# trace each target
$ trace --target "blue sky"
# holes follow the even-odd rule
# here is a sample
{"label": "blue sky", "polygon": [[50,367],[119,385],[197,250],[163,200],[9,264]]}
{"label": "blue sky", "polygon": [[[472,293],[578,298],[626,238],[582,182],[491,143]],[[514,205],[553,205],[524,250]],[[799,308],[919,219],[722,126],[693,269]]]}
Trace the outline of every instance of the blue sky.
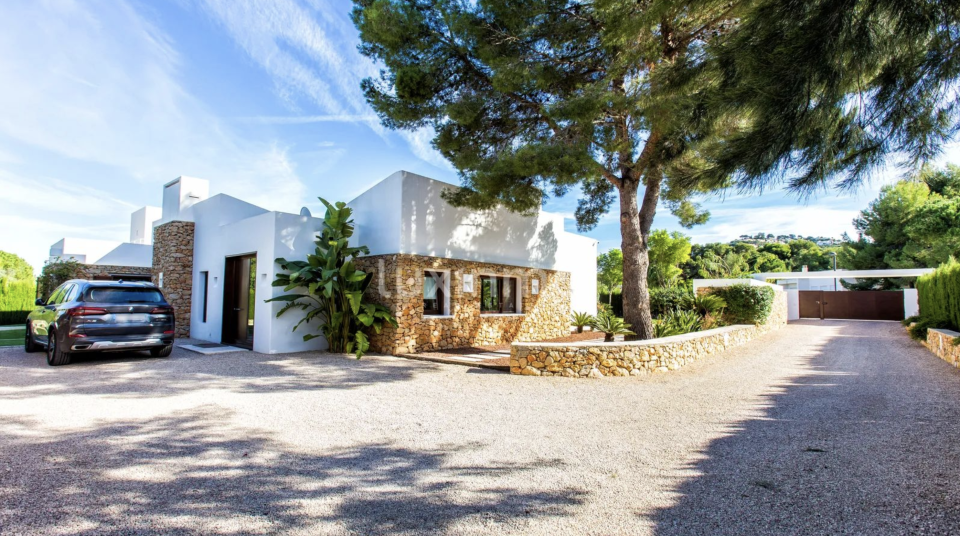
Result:
{"label": "blue sky", "polygon": [[[182,174],[210,179],[212,193],[224,192],[272,209],[295,212],[305,205],[319,211],[318,195],[333,200],[348,200],[396,170],[404,169],[456,184],[457,174],[430,146],[430,132],[392,132],[381,126],[359,92],[360,79],[377,73],[377,67],[356,52],[357,34],[349,19],[349,0],[5,0],[0,7],[0,198],[0,249],[22,255],[39,270],[51,244],[65,236],[126,240],[130,213],[143,205],[160,205],[161,185]],[[761,196],[731,195],[706,201],[714,216],[708,224],[685,232],[697,242],[725,241],[746,233],[765,232],[833,236],[852,230],[850,219],[870,201],[881,185],[897,178],[893,172],[881,175],[856,194],[842,197],[829,193],[803,203],[777,190]],[[609,215],[589,235],[599,240],[601,250],[620,246],[617,217]],[[546,210],[573,214],[576,195],[548,201]],[[675,220],[662,209],[654,227],[680,230]]]}

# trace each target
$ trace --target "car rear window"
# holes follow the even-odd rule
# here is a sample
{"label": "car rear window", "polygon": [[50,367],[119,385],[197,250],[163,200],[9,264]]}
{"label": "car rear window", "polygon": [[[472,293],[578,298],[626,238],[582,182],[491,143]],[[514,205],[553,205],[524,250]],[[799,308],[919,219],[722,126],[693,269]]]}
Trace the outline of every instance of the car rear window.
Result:
{"label": "car rear window", "polygon": [[107,287],[94,287],[87,290],[84,301],[98,303],[160,303],[164,301],[162,295],[157,289],[147,288],[129,288]]}

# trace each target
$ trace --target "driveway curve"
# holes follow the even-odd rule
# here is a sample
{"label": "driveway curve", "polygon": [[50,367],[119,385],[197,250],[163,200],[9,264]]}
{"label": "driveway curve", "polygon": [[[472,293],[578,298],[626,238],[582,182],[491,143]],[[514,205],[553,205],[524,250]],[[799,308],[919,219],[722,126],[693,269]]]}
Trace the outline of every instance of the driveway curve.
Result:
{"label": "driveway curve", "polygon": [[373,356],[358,361],[325,354],[266,355],[243,353],[202,356],[177,349],[170,359],[131,356],[86,358],[68,367],[48,368],[40,355],[0,348],[0,525],[2,534],[488,534],[494,531],[507,534],[956,534],[960,525],[960,373],[908,338],[899,324],[878,322],[802,321],[679,371],[636,378],[589,380],[521,377],[469,368]]}

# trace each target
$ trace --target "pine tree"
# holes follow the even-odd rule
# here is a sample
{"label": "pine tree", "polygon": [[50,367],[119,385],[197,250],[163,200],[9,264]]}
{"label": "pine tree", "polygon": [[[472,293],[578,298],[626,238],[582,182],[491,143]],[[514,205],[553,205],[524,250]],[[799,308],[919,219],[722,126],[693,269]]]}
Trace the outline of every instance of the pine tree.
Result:
{"label": "pine tree", "polygon": [[579,187],[581,196],[576,214],[579,229],[590,230],[617,203],[622,240],[624,317],[640,339],[654,337],[647,282],[649,235],[660,200],[687,226],[705,222],[708,216],[694,201],[696,195],[733,186],[756,190],[785,179],[794,190],[807,194],[837,178],[839,187],[853,187],[891,151],[905,150],[918,162],[934,156],[956,126],[957,94],[950,85],[960,71],[960,55],[955,54],[959,0],[748,0],[741,2],[705,0],[355,0],[354,21],[360,32],[362,52],[385,66],[379,78],[363,81],[365,96],[387,127],[401,129],[434,128],[434,146],[459,170],[463,187],[444,196],[455,205],[481,209],[503,206],[522,213],[536,212],[548,195],[562,195]]}

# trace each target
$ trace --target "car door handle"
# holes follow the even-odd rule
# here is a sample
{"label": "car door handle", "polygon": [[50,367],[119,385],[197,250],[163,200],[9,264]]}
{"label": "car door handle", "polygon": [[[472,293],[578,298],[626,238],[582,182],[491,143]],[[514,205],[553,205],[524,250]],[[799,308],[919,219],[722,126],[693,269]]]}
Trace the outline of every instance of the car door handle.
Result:
{"label": "car door handle", "polygon": [[241,311],[241,308],[234,308],[234,311],[238,311],[237,312]]}

